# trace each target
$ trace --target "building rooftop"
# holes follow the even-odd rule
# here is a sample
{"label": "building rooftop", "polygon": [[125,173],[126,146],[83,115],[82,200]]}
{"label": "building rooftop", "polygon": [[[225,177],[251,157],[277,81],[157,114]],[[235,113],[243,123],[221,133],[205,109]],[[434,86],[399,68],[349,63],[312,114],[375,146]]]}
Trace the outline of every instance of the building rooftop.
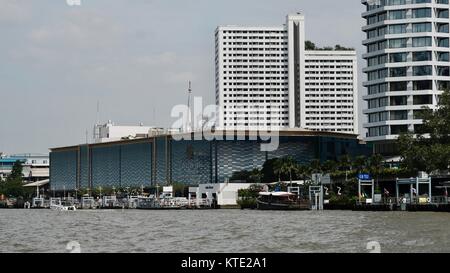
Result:
{"label": "building rooftop", "polygon": [[[180,138],[184,136],[185,139],[187,135],[191,135],[191,139],[195,140],[199,138],[202,134],[201,130],[196,132],[186,133],[164,134],[142,138],[130,139],[101,143],[82,144],[70,146],[62,147],[58,147],[50,148],[51,151],[64,150],[71,149],[75,149],[81,146],[99,147],[104,146],[108,146],[116,144],[123,144],[145,142],[153,141],[153,139],[160,137],[175,137]],[[286,129],[274,131],[281,137],[310,136],[316,136],[331,137],[347,139],[358,139],[358,134],[353,134],[336,132],[320,131],[315,131],[303,129],[299,129]],[[269,131],[266,132],[262,130],[258,131],[254,130],[217,130],[212,133],[207,132],[203,132],[203,136],[233,136],[233,135],[242,137],[245,136],[273,136],[274,133],[272,133]]]}

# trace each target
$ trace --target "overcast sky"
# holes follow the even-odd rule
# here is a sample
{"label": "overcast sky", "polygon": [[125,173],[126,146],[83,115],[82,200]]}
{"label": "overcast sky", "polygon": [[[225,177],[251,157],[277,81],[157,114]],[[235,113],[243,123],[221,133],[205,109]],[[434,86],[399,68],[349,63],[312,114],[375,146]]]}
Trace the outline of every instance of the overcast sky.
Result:
{"label": "overcast sky", "polygon": [[188,80],[193,81],[193,92],[195,96],[201,96],[207,104],[214,103],[214,30],[219,25],[283,25],[286,14],[303,11],[306,18],[306,34],[308,39],[321,46],[339,44],[357,48],[359,57],[363,51],[361,44],[363,37],[361,29],[363,7],[360,0],[92,0],[81,0],[81,6],[68,6],[65,0],[0,0],[0,105],[1,109],[0,128],[0,152],[13,153],[48,152],[48,148],[85,143],[85,133],[87,129],[92,139],[92,128],[97,119],[97,101],[100,101],[100,121],[112,120],[119,124],[134,125],[140,122],[150,126],[170,127],[174,120],[169,116],[173,106],[187,101],[186,89]]}

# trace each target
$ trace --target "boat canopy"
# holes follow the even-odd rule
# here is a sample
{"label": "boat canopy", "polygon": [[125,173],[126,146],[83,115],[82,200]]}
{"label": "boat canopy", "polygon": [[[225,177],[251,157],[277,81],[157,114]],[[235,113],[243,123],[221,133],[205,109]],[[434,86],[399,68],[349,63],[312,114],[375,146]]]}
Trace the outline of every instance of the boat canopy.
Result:
{"label": "boat canopy", "polygon": [[51,181],[48,179],[44,180],[40,180],[42,181],[33,182],[28,184],[23,185],[26,187],[40,187],[49,183]]}
{"label": "boat canopy", "polygon": [[260,192],[259,195],[264,196],[271,196],[269,195],[276,196],[291,196],[295,195],[295,194],[288,192]]}

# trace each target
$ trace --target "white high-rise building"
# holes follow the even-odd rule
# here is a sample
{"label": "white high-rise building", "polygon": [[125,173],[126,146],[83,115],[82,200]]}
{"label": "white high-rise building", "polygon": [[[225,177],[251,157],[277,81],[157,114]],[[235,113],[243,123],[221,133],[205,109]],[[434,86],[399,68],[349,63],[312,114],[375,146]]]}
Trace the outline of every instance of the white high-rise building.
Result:
{"label": "white high-rise building", "polygon": [[443,90],[450,86],[449,59],[449,0],[361,0],[366,7],[366,11],[361,15],[368,21],[363,30],[367,36],[363,43],[367,48],[367,52],[362,57],[367,60],[367,65],[363,70],[367,75],[367,80],[363,85],[368,89],[364,98],[368,103],[368,108],[363,111],[368,117],[368,122],[363,126],[369,130],[366,140],[374,143],[375,152],[386,154],[396,154],[395,141],[401,132],[413,132],[418,130],[423,122],[420,118],[420,113],[425,106],[435,109],[439,96]]}
{"label": "white high-rise building", "polygon": [[216,103],[220,108],[217,127],[226,129],[289,128],[302,128],[306,129],[352,133],[358,134],[357,109],[357,76],[356,53],[352,50],[327,50],[305,51],[305,37],[304,16],[300,14],[287,15],[286,25],[274,27],[219,26],[215,32],[216,54]]}

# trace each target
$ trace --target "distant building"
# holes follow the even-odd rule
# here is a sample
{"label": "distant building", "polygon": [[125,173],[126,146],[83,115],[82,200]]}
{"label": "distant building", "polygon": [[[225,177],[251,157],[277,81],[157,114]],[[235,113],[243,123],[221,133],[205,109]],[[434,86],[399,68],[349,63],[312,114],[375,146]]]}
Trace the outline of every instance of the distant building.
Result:
{"label": "distant building", "polygon": [[220,108],[218,120],[218,128],[252,130],[259,128],[301,128],[318,131],[325,131],[358,134],[357,60],[355,51],[342,48],[335,48],[341,50],[305,50],[305,23],[303,14],[292,14],[287,16],[285,25],[269,27],[253,26],[219,26],[215,33],[216,59],[216,103]]}
{"label": "distant building", "polygon": [[22,174],[25,182],[32,182],[44,180],[49,178],[49,167],[50,165],[49,160],[49,156],[44,154],[19,154],[15,155],[0,155],[0,180],[5,180],[11,172],[14,165],[16,161],[21,161],[23,168]]}
{"label": "distant building", "polygon": [[363,125],[368,130],[366,141],[373,142],[375,152],[387,155],[397,155],[396,140],[400,134],[408,132],[416,132],[422,126],[423,122],[420,117],[424,107],[436,109],[440,96],[444,90],[450,88],[450,81],[449,10],[450,6],[448,0],[399,0],[394,1],[380,0],[362,0],[365,10],[362,15],[366,22],[362,29],[365,33],[366,37],[363,43],[366,47],[366,52],[363,56],[367,63],[363,71],[367,76],[367,81],[363,82],[367,91],[364,97],[368,107],[363,110],[369,121]]}
{"label": "distant building", "polygon": [[[141,124],[137,126],[130,126],[116,125],[111,121],[109,121],[105,124],[95,125],[94,130],[94,142],[99,143],[112,142],[127,139],[143,138],[169,132],[166,129],[153,127],[145,126]],[[179,132],[179,130],[168,130],[171,132]]]}
{"label": "distant building", "polygon": [[[104,143],[87,144],[56,148],[50,149],[51,167],[50,187],[55,190],[71,190],[84,188],[113,187],[148,187],[152,185],[169,185],[173,183],[182,183],[186,185],[192,185],[218,183],[224,183],[231,177],[235,171],[250,170],[261,167],[269,159],[291,156],[299,163],[306,164],[317,158],[323,161],[336,160],[346,153],[352,157],[371,154],[371,148],[357,139],[357,135],[329,132],[319,132],[297,129],[279,131],[277,138],[279,142],[278,148],[273,151],[261,151],[262,140],[252,137],[258,135],[253,131],[236,131],[236,138],[227,139],[229,135],[233,136],[234,131],[218,131],[214,133],[218,138],[211,140],[207,135],[199,139],[191,138],[191,133],[176,135],[164,134],[152,137]],[[179,136],[184,136],[185,140],[179,140]]]}

